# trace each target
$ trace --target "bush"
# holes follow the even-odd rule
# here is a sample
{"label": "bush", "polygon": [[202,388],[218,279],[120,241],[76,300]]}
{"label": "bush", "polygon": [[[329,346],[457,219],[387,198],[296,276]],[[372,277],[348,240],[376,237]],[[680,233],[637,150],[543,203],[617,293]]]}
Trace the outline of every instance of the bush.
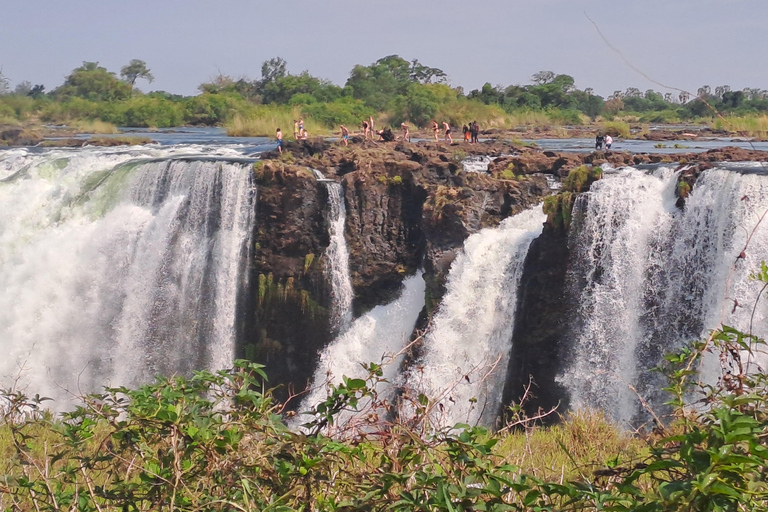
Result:
{"label": "bush", "polygon": [[602,177],[602,169],[599,167],[593,167],[585,165],[582,165],[570,171],[568,175],[563,181],[563,190],[571,192],[583,192],[589,190],[592,183]]}

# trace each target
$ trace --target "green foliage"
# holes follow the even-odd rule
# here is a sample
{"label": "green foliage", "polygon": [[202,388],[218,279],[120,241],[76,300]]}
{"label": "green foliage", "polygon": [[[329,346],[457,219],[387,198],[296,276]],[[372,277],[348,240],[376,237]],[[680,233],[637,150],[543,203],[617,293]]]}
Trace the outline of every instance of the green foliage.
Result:
{"label": "green foliage", "polygon": [[154,78],[144,61],[136,59],[132,59],[129,64],[121,68],[120,76],[132,86],[135,85],[136,80],[140,78],[147,80],[150,84],[154,79]]}
{"label": "green foliage", "polygon": [[602,169],[599,167],[594,167],[586,165],[582,165],[570,171],[568,175],[563,181],[563,190],[570,192],[583,192],[588,190],[593,182],[599,180],[602,176]]}
{"label": "green foliage", "polygon": [[118,79],[114,73],[108,72],[105,68],[98,66],[98,62],[84,62],[82,66],[73,70],[62,85],[54,91],[54,95],[61,99],[76,97],[92,101],[117,101],[130,98],[132,90],[132,85]]}
{"label": "green foliage", "polygon": [[556,229],[568,230],[572,220],[572,210],[575,199],[575,195],[573,192],[565,191],[558,194],[546,197],[544,201],[543,211],[547,216],[547,222]]}
{"label": "green foliage", "polygon": [[[406,421],[392,419],[392,405],[378,397],[377,386],[385,382],[382,364],[365,364],[365,378],[344,377],[340,383],[328,387],[327,398],[308,411],[301,434],[287,430],[266,386],[263,366],[237,360],[233,371],[199,372],[190,378],[161,378],[139,389],[107,388],[103,393],[85,396],[80,405],[56,419],[41,409],[47,398],[6,390],[2,395],[0,506],[5,510],[106,512],[149,510],[206,510],[275,511],[311,510],[454,511],[528,511],[707,512],[768,511],[768,375],[748,371],[745,362],[764,341],[723,325],[704,339],[669,355],[660,370],[668,377],[667,391],[678,415],[675,424],[657,424],[658,433],[647,439],[648,449],[633,448],[606,423],[576,416],[553,428],[534,427],[512,406],[513,420],[499,433],[463,424],[437,429],[432,421],[438,402],[404,385],[399,411],[409,411]],[[716,386],[698,386],[696,369],[704,352],[715,351],[731,368]],[[537,477],[513,461],[539,458],[554,449],[558,457],[539,462]],[[695,409],[687,402],[694,392],[702,394],[707,407]],[[768,285],[768,267],[764,262],[752,278]],[[607,445],[618,451],[599,451]]]}

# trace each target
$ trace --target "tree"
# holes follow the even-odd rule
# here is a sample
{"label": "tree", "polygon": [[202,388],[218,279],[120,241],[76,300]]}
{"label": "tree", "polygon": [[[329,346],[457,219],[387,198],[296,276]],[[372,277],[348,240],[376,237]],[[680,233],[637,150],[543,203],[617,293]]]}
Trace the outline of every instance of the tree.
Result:
{"label": "tree", "polygon": [[35,98],[37,98],[45,94],[44,89],[45,91],[45,86],[42,84],[37,84],[32,87],[32,89],[26,94],[29,96]]}
{"label": "tree", "polygon": [[55,95],[63,99],[74,96],[94,101],[116,101],[130,98],[132,91],[132,85],[118,79],[115,74],[98,65],[98,62],[83,62],[82,66],[73,70],[62,85],[54,91]]}
{"label": "tree", "polygon": [[555,73],[551,71],[540,71],[533,75],[531,79],[534,84],[539,85],[543,85],[552,82],[555,78]]}
{"label": "tree", "polygon": [[121,68],[120,75],[124,80],[134,86],[137,79],[141,78],[146,80],[150,83],[153,82],[154,78],[144,61],[136,59],[132,59],[129,64]]}
{"label": "tree", "polygon": [[709,85],[705,85],[701,87],[700,87],[697,92],[697,96],[698,98],[702,98],[710,95],[711,93],[711,89]]}
{"label": "tree", "polygon": [[434,83],[445,83],[447,80],[447,75],[440,69],[421,65],[416,58],[412,61],[411,68],[410,77],[412,81],[424,84],[430,84],[434,79]]}
{"label": "tree", "polygon": [[0,69],[0,94],[5,94],[9,92],[9,79],[3,74],[2,69],[1,67]]}
{"label": "tree", "polygon": [[32,83],[28,81],[22,81],[16,85],[14,90],[14,94],[22,96],[28,96],[32,89]]}
{"label": "tree", "polygon": [[690,98],[690,93],[689,93],[685,91],[681,91],[679,95],[679,99],[680,103],[684,104],[688,102]]}
{"label": "tree", "polygon": [[722,86],[717,86],[715,89],[715,95],[718,99],[722,99],[724,94],[729,93],[731,90],[730,86],[726,85],[720,85]]}
{"label": "tree", "polygon": [[261,82],[262,87],[267,84],[275,81],[288,75],[287,70],[287,62],[280,57],[276,57],[262,63],[261,73],[262,77]]}

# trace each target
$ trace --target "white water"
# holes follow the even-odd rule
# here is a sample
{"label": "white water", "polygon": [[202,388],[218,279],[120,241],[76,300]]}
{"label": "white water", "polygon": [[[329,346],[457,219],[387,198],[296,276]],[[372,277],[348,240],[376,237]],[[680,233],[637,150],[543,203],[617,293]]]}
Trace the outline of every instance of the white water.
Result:
{"label": "white water", "polygon": [[18,151],[0,153],[0,317],[0,337],[5,354],[0,361],[0,382],[8,386],[18,374],[20,386],[31,392],[65,400],[72,393],[95,391],[106,385],[136,385],[149,381],[156,374],[187,373],[194,369],[230,367],[234,353],[236,299],[241,286],[240,270],[253,222],[251,174],[247,165],[207,161],[146,161],[146,157],[166,156],[161,150],[138,149],[51,151],[34,154]]}
{"label": "white water", "polygon": [[[745,259],[736,260],[759,217],[768,207],[768,177],[715,169],[702,173],[683,210],[674,207],[674,188],[677,182],[676,174],[663,169],[652,174],[634,169],[625,169],[598,182],[577,204],[574,211],[575,252],[569,276],[579,309],[574,329],[573,348],[569,367],[559,380],[570,390],[573,408],[596,408],[604,410],[617,422],[628,424],[638,417],[641,405],[636,392],[654,408],[664,400],[659,391],[661,381],[648,371],[660,363],[663,354],[723,323],[748,331],[749,321],[760,287],[748,277],[768,255],[768,223],[755,231]],[[752,331],[765,337],[768,309],[763,301],[758,306]],[[703,368],[705,379],[715,383],[719,374],[717,364]],[[733,310],[734,298],[741,305]]]}
{"label": "white water", "polygon": [[322,180],[328,194],[328,202],[329,206],[328,217],[330,242],[325,254],[326,258],[326,271],[330,279],[332,287],[332,300],[331,322],[333,326],[341,332],[348,326],[352,318],[352,308],[353,292],[349,267],[349,254],[345,236],[346,209],[342,184],[325,180],[324,176],[320,171],[312,169],[318,179]]}
{"label": "white water", "polygon": [[[391,384],[398,375],[404,355],[402,351],[408,344],[419,315],[425,304],[425,283],[420,273],[405,279],[400,297],[390,304],[377,306],[366,314],[354,320],[349,329],[336,338],[320,355],[320,360],[312,381],[311,391],[303,401],[299,411],[306,411],[328,397],[328,384],[339,385],[343,377],[354,378],[367,378],[367,373],[362,365],[370,363],[383,364],[383,377],[386,382],[379,382],[375,387],[381,399],[393,400],[394,389]],[[343,423],[353,415],[345,415],[339,419]],[[299,424],[307,419],[300,418]]]}
{"label": "white water", "polygon": [[540,207],[508,218],[496,228],[489,228],[472,235],[465,241],[463,249],[451,266],[447,284],[447,291],[425,339],[423,357],[412,368],[405,385],[429,397],[433,404],[433,425],[452,426],[457,423],[475,424],[479,423],[492,424],[498,415],[501,403],[501,396],[509,362],[518,290],[524,262],[531,242],[541,233],[545,217]]}

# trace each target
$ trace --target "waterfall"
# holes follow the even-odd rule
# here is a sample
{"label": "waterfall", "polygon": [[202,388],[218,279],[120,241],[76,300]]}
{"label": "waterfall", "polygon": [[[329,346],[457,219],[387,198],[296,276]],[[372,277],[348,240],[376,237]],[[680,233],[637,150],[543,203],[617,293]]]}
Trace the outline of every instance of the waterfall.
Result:
{"label": "waterfall", "polygon": [[498,416],[501,404],[501,396],[509,362],[518,288],[526,255],[532,241],[541,233],[545,217],[539,207],[518,214],[505,220],[497,228],[488,228],[470,236],[465,242],[463,249],[451,266],[447,282],[447,290],[424,341],[423,356],[412,368],[405,385],[423,393],[433,401],[434,419],[438,425],[451,426],[457,423],[477,423],[492,424]]}
{"label": "waterfall", "polygon": [[153,376],[229,367],[234,357],[236,300],[244,280],[241,274],[253,226],[253,187],[248,165],[218,161],[146,160],[143,151],[80,150],[0,155],[0,272],[0,335],[6,355],[0,362],[0,378],[5,384],[16,376],[29,391],[60,399],[107,385],[133,386],[150,381]]}
{"label": "waterfall", "polygon": [[343,189],[340,183],[326,179],[320,171],[313,169],[312,171],[315,175],[324,185],[327,191],[329,208],[328,213],[329,234],[330,242],[326,252],[326,271],[330,279],[332,287],[332,300],[331,322],[334,327],[343,331],[349,323],[352,317],[351,309],[353,297],[353,292],[349,268],[349,254],[345,238],[346,210]]}
{"label": "waterfall", "polygon": [[[682,211],[674,206],[677,174],[664,167],[652,173],[630,168],[606,176],[576,201],[571,245],[575,251],[569,272],[569,286],[578,309],[572,333],[570,363],[559,381],[569,389],[573,408],[598,408],[620,423],[633,424],[644,417],[638,396],[656,409],[664,402],[661,379],[649,370],[661,362],[664,353],[680,347],[686,341],[699,338],[721,323],[749,331],[750,318],[760,285],[750,281],[749,274],[756,271],[768,248],[768,225],[755,231],[744,259],[738,258],[749,234],[768,205],[768,178],[753,173],[722,169],[706,170],[699,178]],[[764,336],[767,307],[759,302],[752,331]],[[718,369],[710,363],[703,378],[716,382]],[[734,308],[734,298],[740,305]]]}
{"label": "waterfall", "polygon": [[[320,355],[320,360],[311,385],[311,391],[303,401],[299,411],[305,411],[323,401],[328,395],[327,384],[340,384],[344,376],[351,378],[367,378],[367,373],[361,365],[369,363],[383,364],[384,382],[379,382],[376,387],[380,398],[392,400],[394,389],[390,384],[397,378],[404,355],[402,352],[408,343],[415,327],[419,314],[425,305],[425,283],[420,273],[404,280],[403,289],[399,298],[390,304],[378,306],[355,320],[347,330],[336,338]],[[306,417],[298,421],[306,421]]]}

